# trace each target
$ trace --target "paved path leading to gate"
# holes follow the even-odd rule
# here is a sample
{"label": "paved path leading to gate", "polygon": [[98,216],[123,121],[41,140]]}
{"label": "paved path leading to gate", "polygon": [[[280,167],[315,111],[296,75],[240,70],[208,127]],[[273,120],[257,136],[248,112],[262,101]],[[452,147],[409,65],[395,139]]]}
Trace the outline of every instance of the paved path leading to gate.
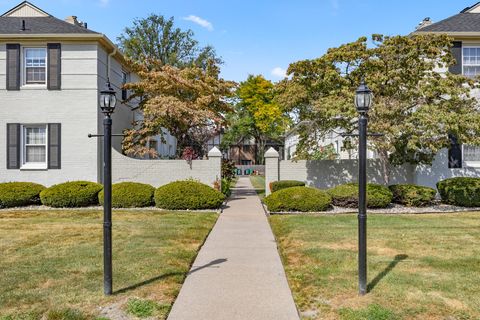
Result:
{"label": "paved path leading to gate", "polygon": [[168,320],[230,320],[234,319],[249,320],[298,320],[299,318],[278,252],[275,240],[259,199],[248,178],[240,178],[231,198],[199,253],[172,308]]}

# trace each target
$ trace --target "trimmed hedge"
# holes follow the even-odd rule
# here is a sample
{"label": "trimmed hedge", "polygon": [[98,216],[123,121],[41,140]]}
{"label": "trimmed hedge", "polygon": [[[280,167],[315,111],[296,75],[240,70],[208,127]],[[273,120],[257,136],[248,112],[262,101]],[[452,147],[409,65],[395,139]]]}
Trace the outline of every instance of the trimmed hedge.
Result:
{"label": "trimmed hedge", "polygon": [[303,186],[301,187],[305,186],[305,182],[293,180],[281,180],[279,181],[271,182],[269,186],[272,193],[284,189],[294,187]]}
{"label": "trimmed hedge", "polygon": [[33,205],[37,205],[41,204],[40,197],[40,193],[46,188],[42,185],[34,183],[26,182],[10,182],[6,183],[0,183],[0,208],[7,208],[25,206]]}
{"label": "trimmed hedge", "polygon": [[[152,186],[147,184],[131,182],[121,182],[123,183],[112,184],[112,208],[127,208],[148,207],[154,205],[154,196],[155,188]],[[98,199],[101,206],[104,202],[104,189],[98,193]]]}
{"label": "trimmed hedge", "polygon": [[307,187],[298,186],[296,187],[292,187],[275,192],[266,197],[264,201],[268,208],[272,212],[316,212],[325,211],[331,207],[332,199],[330,195],[325,192],[318,189]]}
{"label": "trimmed hedge", "polygon": [[410,207],[419,207],[431,205],[434,200],[437,193],[435,189],[428,187],[410,184],[398,184],[389,186],[389,188],[393,194],[393,202],[401,204]]}
{"label": "trimmed hedge", "polygon": [[98,205],[98,194],[103,188],[101,184],[85,181],[73,181],[55,185],[42,191],[40,194],[41,201],[44,205],[58,208],[69,207],[82,207],[94,205]]}
{"label": "trimmed hedge", "polygon": [[[340,185],[331,189],[327,190],[327,191],[332,197],[334,205],[342,207],[354,208],[358,208],[358,184],[354,183],[347,183],[349,184]],[[374,184],[367,184],[367,208],[384,208],[388,206],[392,201],[393,195],[389,188],[382,185]]]}
{"label": "trimmed hedge", "polygon": [[176,181],[160,187],[155,192],[155,203],[157,207],[165,209],[176,210],[191,210],[216,209],[221,206],[226,197],[220,192],[200,182],[190,181]]}
{"label": "trimmed hedge", "polygon": [[437,183],[437,188],[440,194],[441,198],[444,203],[458,206],[467,207],[480,207],[480,178],[462,177],[458,177],[456,178],[452,178],[446,179]]}

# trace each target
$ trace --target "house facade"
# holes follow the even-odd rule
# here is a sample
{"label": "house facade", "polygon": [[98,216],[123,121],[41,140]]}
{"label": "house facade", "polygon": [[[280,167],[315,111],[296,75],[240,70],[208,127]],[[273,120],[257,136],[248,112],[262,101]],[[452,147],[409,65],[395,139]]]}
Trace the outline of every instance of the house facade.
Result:
{"label": "house facade", "polygon": [[[141,115],[135,109],[134,102],[125,102],[129,93],[121,88],[124,83],[136,81],[136,75],[130,72],[121,53],[105,35],[88,29],[87,25],[73,16],[63,20],[54,17],[30,3],[25,1],[0,16],[0,111],[0,181],[27,181],[50,185],[71,180],[101,181],[102,171],[102,139],[89,139],[88,134],[102,133],[103,115],[98,108],[99,92],[103,90],[108,79],[117,93],[117,106],[113,116],[113,133],[120,133],[126,128],[130,128],[134,120],[140,119]],[[152,137],[151,147],[156,148],[161,156],[175,155],[176,143],[168,134],[165,139]],[[121,153],[121,137],[113,137],[113,148]]]}

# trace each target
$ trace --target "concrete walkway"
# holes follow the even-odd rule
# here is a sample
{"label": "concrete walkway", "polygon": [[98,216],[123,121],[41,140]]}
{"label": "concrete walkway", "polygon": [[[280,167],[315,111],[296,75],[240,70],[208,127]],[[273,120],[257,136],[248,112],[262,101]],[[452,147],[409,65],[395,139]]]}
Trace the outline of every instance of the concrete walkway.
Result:
{"label": "concrete walkway", "polygon": [[199,253],[172,309],[168,320],[230,320],[234,319],[249,320],[280,320],[299,319],[298,315],[277,249],[275,240],[260,202],[248,178],[240,178],[230,200]]}

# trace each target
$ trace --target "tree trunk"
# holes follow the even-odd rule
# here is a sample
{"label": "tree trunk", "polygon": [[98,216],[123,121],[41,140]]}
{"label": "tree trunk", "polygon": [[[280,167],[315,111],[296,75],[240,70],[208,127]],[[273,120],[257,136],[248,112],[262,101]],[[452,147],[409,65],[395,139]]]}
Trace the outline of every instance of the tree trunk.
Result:
{"label": "tree trunk", "polygon": [[379,155],[383,173],[384,184],[388,186],[390,182],[391,168],[389,161],[388,152],[385,150],[380,150],[379,153]]}

